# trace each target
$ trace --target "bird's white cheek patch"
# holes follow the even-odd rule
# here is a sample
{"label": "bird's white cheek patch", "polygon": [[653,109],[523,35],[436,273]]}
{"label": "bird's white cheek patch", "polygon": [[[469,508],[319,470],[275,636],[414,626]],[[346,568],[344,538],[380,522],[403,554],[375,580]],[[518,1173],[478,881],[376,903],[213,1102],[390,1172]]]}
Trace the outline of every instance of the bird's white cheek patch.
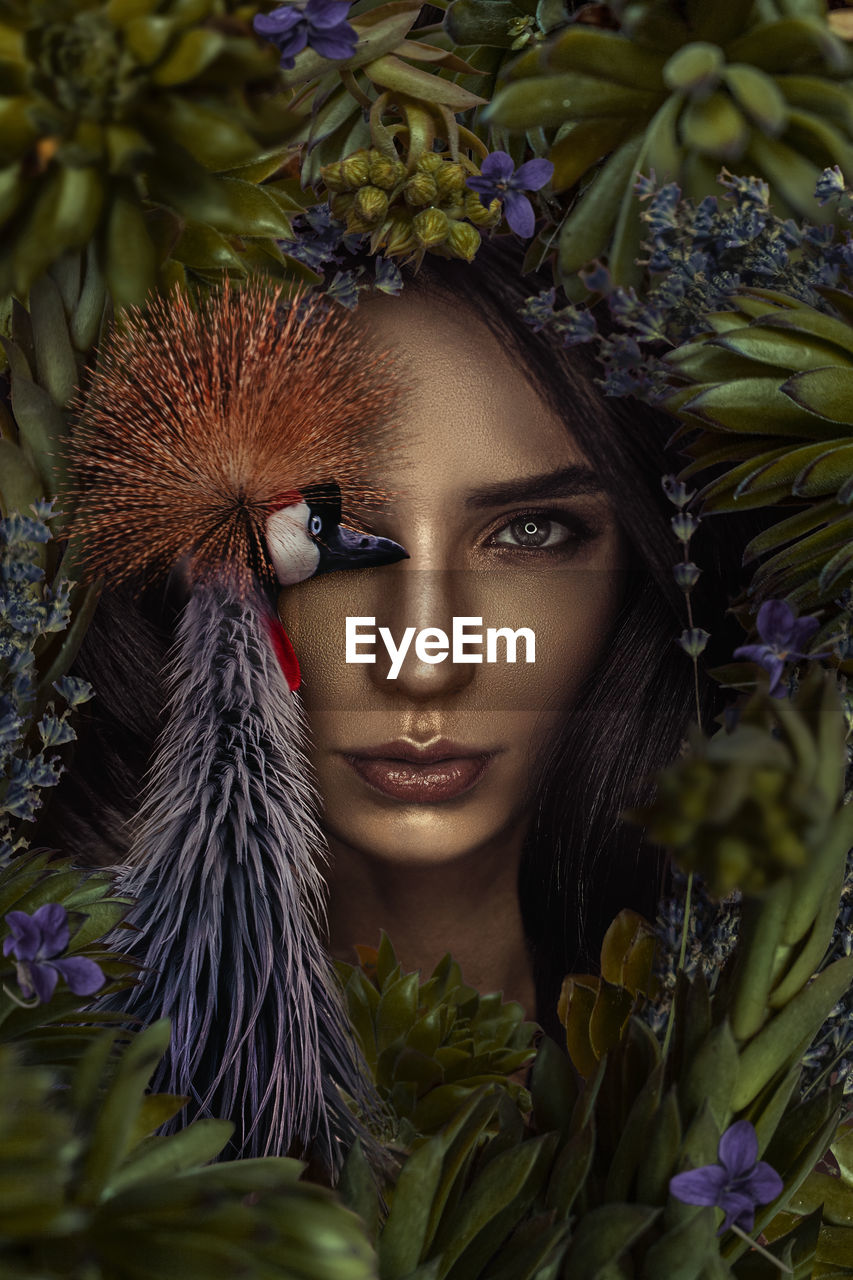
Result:
{"label": "bird's white cheek patch", "polygon": [[266,539],[269,552],[279,583],[283,586],[291,585],[310,578],[316,572],[320,558],[319,547],[305,531],[310,512],[306,503],[300,503],[283,508],[271,516],[266,525]]}

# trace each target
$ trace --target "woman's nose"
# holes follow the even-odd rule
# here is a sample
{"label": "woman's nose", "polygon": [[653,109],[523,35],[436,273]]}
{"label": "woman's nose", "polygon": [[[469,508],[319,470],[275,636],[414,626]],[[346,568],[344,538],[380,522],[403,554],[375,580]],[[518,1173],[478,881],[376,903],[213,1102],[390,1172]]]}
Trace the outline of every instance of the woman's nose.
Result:
{"label": "woman's nose", "polygon": [[[376,688],[395,697],[430,700],[460,692],[474,680],[477,666],[474,662],[453,661],[453,618],[469,615],[473,611],[465,605],[465,571],[445,569],[419,569],[410,563],[399,571],[385,575],[376,602],[376,662],[367,667],[370,679]],[[466,645],[467,655],[477,652],[475,646]],[[386,637],[381,638],[380,628],[386,628]]]}

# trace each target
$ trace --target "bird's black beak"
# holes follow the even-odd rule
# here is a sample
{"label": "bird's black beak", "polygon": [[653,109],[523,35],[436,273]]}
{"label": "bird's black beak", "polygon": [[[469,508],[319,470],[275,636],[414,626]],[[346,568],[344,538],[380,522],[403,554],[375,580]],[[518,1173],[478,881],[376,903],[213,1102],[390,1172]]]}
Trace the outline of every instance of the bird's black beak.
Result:
{"label": "bird's black beak", "polygon": [[339,523],[317,543],[320,553],[320,561],[314,576],[326,572],[390,564],[409,557],[407,551],[399,544],[388,538],[359,533]]}

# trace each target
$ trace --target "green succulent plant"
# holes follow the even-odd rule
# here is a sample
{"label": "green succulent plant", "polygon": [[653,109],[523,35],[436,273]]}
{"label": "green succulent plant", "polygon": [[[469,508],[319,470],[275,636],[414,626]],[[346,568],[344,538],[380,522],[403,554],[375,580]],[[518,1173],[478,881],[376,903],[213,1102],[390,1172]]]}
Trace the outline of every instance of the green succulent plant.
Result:
{"label": "green succulent plant", "polygon": [[477,70],[450,49],[428,43],[409,33],[422,7],[419,0],[394,0],[381,6],[360,0],[350,9],[349,20],[360,40],[351,58],[331,65],[309,47],[296,56],[293,69],[282,73],[283,83],[299,90],[293,105],[305,115],[304,124],[292,134],[292,141],[304,144],[301,173],[303,186],[318,186],[322,168],[368,148],[378,149],[391,163],[403,159],[409,173],[437,137],[447,142],[452,158],[458,161],[460,143],[472,144],[486,154],[482,141],[458,124],[456,114],[485,103],[485,99],[442,75],[441,71],[469,77]]}
{"label": "green succulent plant", "polygon": [[208,1164],[224,1149],[234,1128],[230,1122],[204,1119],[167,1138],[153,1132],[182,1107],[186,1098],[147,1094],[145,1087],[168,1042],[169,1024],[164,1019],[137,1035],[110,1066],[114,1035],[102,1032],[80,1059],[68,1090],[60,1092],[51,1070],[30,1065],[12,1046],[0,1045],[0,1270],[4,1276],[45,1280],[231,1280],[238,1275],[281,1280],[376,1280],[374,1253],[356,1216],[322,1186],[298,1180],[305,1164],[287,1157]]}
{"label": "green succulent plant", "polygon": [[382,931],[379,949],[358,946],[359,967],[336,960],[335,967],[344,989],[350,1020],[383,1098],[389,1102],[400,1123],[396,1135],[389,1135],[397,1145],[405,1147],[423,1135],[432,1134],[448,1122],[474,1090],[487,1083],[504,1084],[514,1104],[522,1110],[530,1108],[530,1097],[525,1087],[507,1078],[531,1062],[536,1052],[532,1042],[539,1025],[523,1020],[523,1010],[517,1002],[503,1002],[500,992],[483,996],[463,982],[459,966],[447,953],[424,984],[418,971],[404,974],[388,936]]}
{"label": "green succulent plant", "polygon": [[[838,312],[832,317],[781,293],[752,289],[731,296],[731,310],[708,316],[709,332],[669,353],[664,362],[681,385],[662,404],[682,420],[683,452],[693,460],[679,473],[682,480],[711,468],[725,467],[699,491],[703,514],[760,507],[781,508],[782,519],[749,541],[744,553],[745,563],[772,552],[754,571],[747,596],[734,603],[745,614],[752,599],[784,598],[799,613],[811,613],[832,603],[853,574],[853,418],[849,403],[853,382],[853,315],[849,295],[830,289],[822,291]],[[830,608],[827,620],[811,643],[816,652],[838,631],[837,611]]]}
{"label": "green succulent plant", "polygon": [[[743,707],[733,729],[722,727],[708,739],[693,725],[690,736],[691,751],[662,773],[653,804],[630,814],[633,820],[643,822],[651,839],[672,849],[683,871],[699,871],[712,895],[724,897],[737,887],[747,894],[762,894],[792,876],[800,884],[790,911],[801,922],[814,904],[813,895],[826,886],[814,869],[816,863],[834,865],[853,842],[853,810],[843,804],[845,720],[832,676],[814,666],[791,700],[756,691]],[[803,931],[798,924],[790,941],[799,941]]]}
{"label": "green succulent plant", "polygon": [[[117,307],[141,302],[153,286],[183,280],[186,270],[201,283],[226,271],[244,273],[243,241],[249,258],[258,253],[269,271],[282,273],[286,262],[274,239],[290,235],[288,213],[303,206],[293,179],[271,180],[288,157],[283,145],[299,122],[279,77],[275,50],[256,39],[249,24],[256,6],[215,0],[5,0],[0,5],[0,180],[0,296],[12,292],[24,301],[31,285],[67,250],[82,250],[94,239],[107,285]],[[293,262],[288,268],[297,276],[303,270]]]}
{"label": "green succulent plant", "polygon": [[[577,197],[558,211],[558,276],[571,290],[573,273],[593,259],[605,255],[615,283],[637,284],[643,269],[637,265],[643,234],[632,186],[637,172],[676,181],[696,201],[716,192],[715,177],[721,165],[767,179],[774,208],[783,216],[815,216],[813,194],[822,166],[849,165],[853,154],[853,92],[850,87],[851,57],[843,40],[827,25],[825,0],[787,0],[783,3],[747,3],[739,1],[612,0],[608,8],[620,27],[614,31],[575,21],[504,66],[495,96],[479,118],[493,129],[527,132],[536,150],[554,162],[553,192],[571,192]],[[551,244],[553,227],[542,233]]]}

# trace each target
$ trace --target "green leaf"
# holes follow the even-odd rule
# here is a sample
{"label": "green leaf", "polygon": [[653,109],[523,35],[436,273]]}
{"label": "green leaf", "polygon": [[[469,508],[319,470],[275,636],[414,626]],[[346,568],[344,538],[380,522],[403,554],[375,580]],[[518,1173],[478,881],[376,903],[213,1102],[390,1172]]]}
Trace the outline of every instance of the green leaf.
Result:
{"label": "green leaf", "polygon": [[397,93],[405,93],[426,103],[434,104],[439,103],[448,107],[454,112],[465,111],[476,106],[483,106],[488,101],[450,81],[441,79],[438,75],[415,68],[393,54],[389,53],[372,60],[364,66],[365,73],[373,83]]}
{"label": "green leaf", "polygon": [[477,1277],[536,1198],[548,1175],[558,1140],[557,1134],[546,1134],[526,1141],[516,1148],[503,1152],[489,1163],[466,1192],[455,1212],[444,1219],[432,1247],[443,1250],[443,1264],[452,1280],[465,1280]]}
{"label": "green leaf", "polygon": [[178,86],[194,79],[220,55],[226,46],[226,37],[218,31],[198,27],[185,32],[176,45],[167,56],[150,74],[152,82],[160,86]]}
{"label": "green leaf", "polygon": [[727,94],[717,91],[704,100],[691,100],[685,107],[681,117],[681,137],[687,147],[699,153],[730,161],[740,157],[750,136],[749,124]]}
{"label": "green leaf", "polygon": [[45,276],[34,283],[30,291],[29,303],[37,368],[37,380],[49,393],[58,409],[65,407],[73,396],[79,377],[78,368],[70,338],[68,325],[59,288],[51,276]]}
{"label": "green leaf", "polygon": [[[682,403],[681,408],[728,431],[764,435],[801,437],[824,440],[838,433],[830,430],[824,421],[818,420],[797,403],[792,395],[781,388],[775,378],[753,377],[700,389]],[[830,375],[840,370],[825,370]],[[798,377],[811,375],[796,375],[786,387]]]}
{"label": "green leaf", "polygon": [[566,1262],[567,1274],[583,1276],[585,1280],[605,1280],[606,1267],[619,1260],[636,1241],[644,1234],[660,1215],[660,1209],[637,1204],[612,1203],[591,1209],[578,1220]]}
{"label": "green leaf", "polygon": [[94,1203],[122,1163],[129,1148],[146,1087],[169,1043],[170,1027],[168,1019],[161,1019],[140,1033],[123,1055],[114,1079],[100,1110],[81,1170],[77,1193],[80,1203]]}
{"label": "green leaf", "polygon": [[611,1161],[605,1184],[605,1197],[607,1201],[627,1201],[630,1197],[631,1187],[636,1173],[643,1161],[657,1116],[663,1085],[665,1066],[663,1062],[653,1070],[633,1102]]}
{"label": "green leaf", "polygon": [[10,440],[0,438],[0,495],[4,519],[14,511],[27,512],[29,506],[45,495],[46,486],[21,449]]}
{"label": "green leaf", "polygon": [[698,1280],[708,1256],[717,1250],[715,1213],[713,1207],[704,1207],[665,1233],[646,1253],[640,1275],[643,1280],[659,1280],[663,1276],[668,1280]]}
{"label": "green leaf", "polygon": [[595,1122],[591,1117],[588,1122],[566,1142],[555,1161],[549,1181],[545,1198],[546,1208],[555,1210],[562,1219],[568,1218],[575,1200],[584,1186],[590,1170],[595,1150]]}
{"label": "green leaf", "polygon": [[379,1274],[380,1280],[393,1280],[414,1270],[422,1259],[427,1241],[427,1232],[434,1199],[440,1181],[445,1150],[445,1145],[440,1135],[430,1139],[409,1157],[400,1174],[395,1187],[389,1215],[378,1244]]}
{"label": "green leaf", "polygon": [[828,1014],[848,988],[853,977],[853,956],[835,962],[817,976],[810,986],[800,991],[741,1051],[739,1078],[732,1099],[733,1111],[739,1111],[747,1106],[778,1070],[790,1065],[789,1060],[801,1043],[809,1044]]}
{"label": "green leaf", "polygon": [[[152,1138],[116,1171],[103,1188],[102,1195],[107,1198],[121,1195],[140,1182],[168,1178],[214,1159],[225,1147],[234,1131],[234,1124],[228,1120],[200,1119],[173,1136]],[[152,1119],[159,1123],[149,1110],[143,1122],[147,1126]],[[172,1107],[172,1114],[184,1104],[185,1099],[180,1099],[178,1108]]]}
{"label": "green leaf", "polygon": [[635,168],[642,141],[641,137],[627,139],[609,158],[582,195],[562,224],[559,237],[558,258],[560,275],[564,279],[573,275],[578,269],[604,252],[611,236],[626,185]]}
{"label": "green leaf", "polygon": [[567,73],[556,75],[544,75],[510,84],[498,90],[490,105],[481,114],[482,120],[490,125],[512,130],[529,129],[533,127],[557,127],[568,121],[589,118],[616,117],[633,119],[635,128],[640,128],[656,112],[664,95],[612,83],[579,73]]}
{"label": "green leaf", "polygon": [[815,414],[832,422],[849,424],[851,416],[850,397],[853,386],[853,367],[825,367],[795,374],[781,387],[782,392],[797,404]]}
{"label": "green leaf", "polygon": [[557,1129],[564,1137],[569,1133],[573,1109],[578,1099],[578,1088],[576,1076],[567,1055],[546,1035],[542,1038],[531,1070],[530,1087],[533,1104],[533,1114],[537,1131],[541,1133]]}
{"label": "green leaf", "polygon": [[610,82],[660,95],[665,89],[662,74],[667,59],[665,55],[640,46],[620,33],[585,25],[577,24],[566,28],[542,50],[541,56],[545,71],[554,73],[580,72],[587,76],[600,78],[606,87]]}
{"label": "green leaf", "polygon": [[348,1153],[343,1166],[337,1189],[345,1205],[358,1215],[366,1228],[369,1238],[375,1243],[378,1235],[380,1209],[377,1186],[360,1139],[356,1138]]}
{"label": "green leaf", "polygon": [[663,1098],[650,1134],[645,1156],[638,1169],[636,1194],[641,1203],[660,1204],[666,1202],[669,1181],[674,1172],[682,1140],[682,1129],[676,1089],[674,1086]]}

